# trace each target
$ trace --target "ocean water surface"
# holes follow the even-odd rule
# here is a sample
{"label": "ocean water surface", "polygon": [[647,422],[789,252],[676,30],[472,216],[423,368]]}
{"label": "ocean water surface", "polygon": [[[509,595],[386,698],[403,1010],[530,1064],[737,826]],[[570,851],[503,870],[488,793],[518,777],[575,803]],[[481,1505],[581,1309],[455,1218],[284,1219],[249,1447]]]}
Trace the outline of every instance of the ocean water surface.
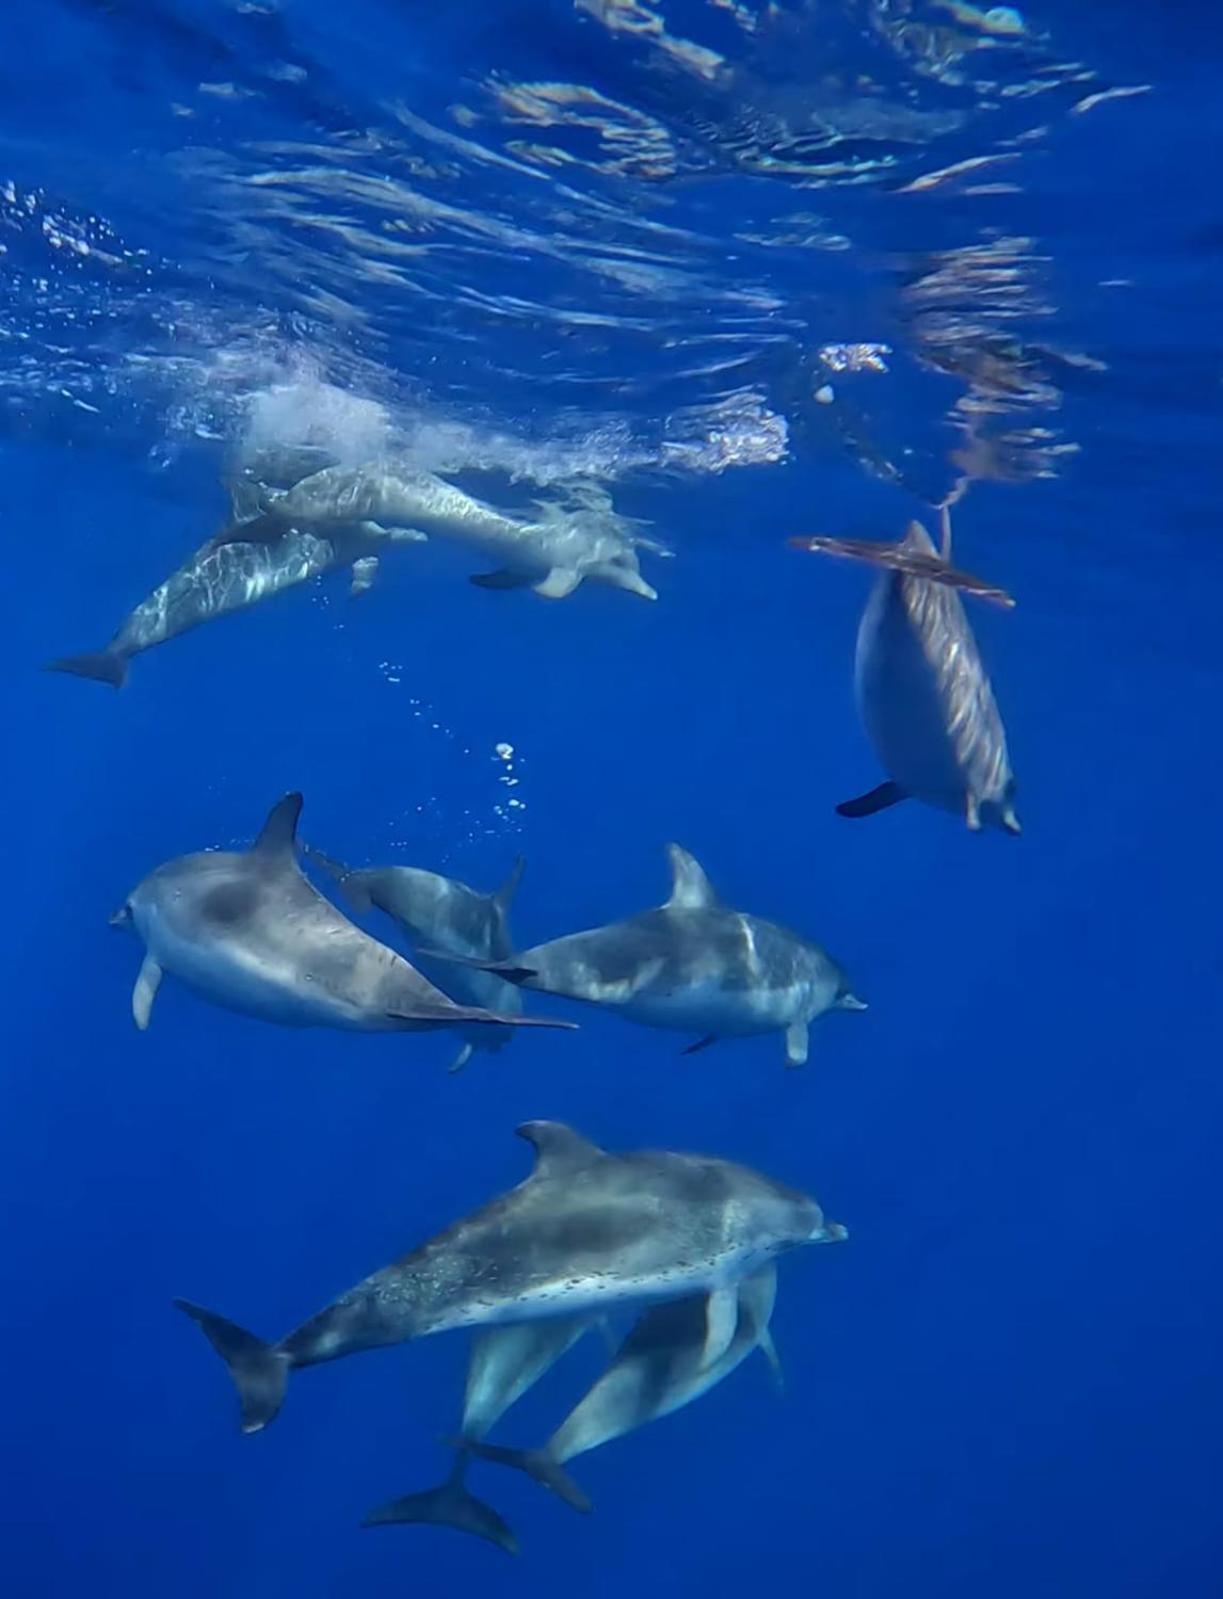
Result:
{"label": "ocean water surface", "polygon": [[[12,0],[0,68],[0,407],[7,723],[4,1115],[0,1118],[0,1354],[5,1372],[0,1568],[6,1594],[255,1599],[422,1594],[819,1594],[824,1599],[1155,1599],[1220,1593],[1219,1027],[1220,379],[1218,144],[1223,25],[1204,4],[978,7],[955,0],[480,0],[446,9],[386,0]],[[697,1151],[742,1162],[816,1196],[849,1240],[782,1258],[773,1326],[785,1391],[757,1354],[700,1401],[573,1464],[596,1509],[581,1517],[521,1475],[475,1461],[468,1485],[514,1528],[518,1558],[443,1527],[360,1527],[372,1507],[444,1478],[461,1402],[467,1335],[456,1332],[297,1373],[275,1426],[243,1438],[224,1369],[171,1301],[186,1296],[273,1340],[372,1271],[527,1175],[517,1124],[564,1120],[607,1148]],[[693,1038],[529,993],[528,1011],[579,1022],[579,1032],[531,1030],[452,1075],[453,1036],[284,1029],[210,1005],[168,976],[144,1033],[131,1020],[140,944],[107,921],[154,866],[193,850],[246,848],[278,796],[303,793],[302,838],[344,862],[427,866],[489,891],[525,856],[511,921],[519,949],[663,902],[670,840],[696,855],[727,902],[794,928],[833,951],[869,1010],[815,1022],[807,1066],[789,1071],[776,1033],[681,1054]],[[523,519],[576,516],[629,532],[655,601],[591,580],[559,599],[469,583],[493,564],[446,536],[387,549],[368,595],[337,571],[136,656],[121,690],[40,668],[105,644],[130,610],[230,519],[229,483],[383,460],[432,474]],[[854,821],[833,808],[885,778],[853,702],[854,637],[875,574],[789,545],[804,536],[891,540],[951,499],[955,562],[1015,596],[1013,611],[965,599],[1010,737],[1022,837],[912,802]],[[590,1336],[506,1416],[497,1440],[538,1445],[607,1362]],[[361,924],[406,951],[389,921]]]}

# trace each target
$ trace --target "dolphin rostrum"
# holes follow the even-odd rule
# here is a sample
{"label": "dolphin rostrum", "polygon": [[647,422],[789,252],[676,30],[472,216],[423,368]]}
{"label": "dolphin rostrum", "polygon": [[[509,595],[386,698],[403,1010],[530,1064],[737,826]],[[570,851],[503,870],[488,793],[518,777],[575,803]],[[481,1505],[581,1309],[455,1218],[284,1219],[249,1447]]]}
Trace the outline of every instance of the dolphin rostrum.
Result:
{"label": "dolphin rostrum", "polygon": [[503,513],[431,473],[372,463],[358,468],[333,466],[307,477],[283,494],[267,493],[263,503],[268,514],[295,526],[324,528],[338,522],[396,523],[474,546],[499,563],[496,569],[472,578],[477,585],[497,589],[529,586],[546,598],[565,598],[587,578],[654,600],[658,595],[640,574],[636,548],[643,547],[662,555],[671,553],[632,532],[626,519],[613,513],[605,495],[587,490],[574,507],[540,501],[536,520],[528,520]]}
{"label": "dolphin rostrum", "polygon": [[942,565],[945,574],[950,554],[950,524],[944,511],[943,553],[939,554],[924,527],[913,521],[898,549],[903,563],[880,574],[859,625],[855,664],[856,695],[863,724],[889,779],[868,793],[836,806],[840,815],[856,818],[873,814],[910,797],[963,816],[973,832],[986,823],[1017,835],[1021,829],[1013,804],[1016,787],[1000,713],[957,587],[928,569]]}
{"label": "dolphin rostrum", "polygon": [[483,962],[484,968],[521,986],[606,1007],[640,1024],[701,1035],[688,1054],[721,1038],[784,1031],[787,1065],[801,1066],[808,1056],[808,1023],[831,1009],[862,1010],[867,1006],[851,992],[840,966],[821,948],[773,922],[724,906],[694,857],[675,843],[667,846],[674,884],[666,904],[612,924],[558,938],[514,955],[506,962]]}
{"label": "dolphin rostrum", "polygon": [[135,888],[111,921],[115,926],[131,925],[144,941],[147,951],[131,999],[136,1026],[145,1030],[163,972],[172,972],[212,1003],[289,1026],[322,1026],[369,1031],[414,1031],[465,1024],[496,1026],[540,1025],[539,1019],[506,1016],[476,1007],[456,1005],[400,956],[355,926],[315,890],[302,873],[296,859],[295,839],[302,798],[290,793],[273,808],[252,848],[244,852],[204,852],[178,858],[156,869]]}
{"label": "dolphin rostrum", "polygon": [[[349,868],[307,845],[305,855],[337,880],[349,904],[361,914],[375,907],[391,917],[412,940],[427,947],[478,960],[508,959],[513,947],[508,927],[508,909],[525,865],[519,856],[506,880],[493,894],[482,894],[459,881],[422,869],[401,866]],[[522,1009],[518,988],[476,967],[420,961],[420,967],[457,1001],[514,1016]],[[496,1052],[511,1038],[511,1029],[479,1026],[463,1034],[465,1040],[449,1070],[458,1071],[468,1062],[475,1047]]]}
{"label": "dolphin rostrum", "polygon": [[737,1284],[784,1251],[805,1243],[841,1240],[846,1229],[826,1221],[816,1201],[744,1166],[720,1159],[658,1151],[611,1155],[562,1124],[536,1120],[517,1129],[536,1149],[535,1167],[527,1180],[369,1277],[273,1345],[206,1309],[178,1300],[223,1358],[238,1389],[243,1431],[254,1432],[275,1418],[293,1369],[447,1330],[606,1313],[619,1304],[708,1295],[702,1363],[718,1361],[734,1338],[738,1317]]}
{"label": "dolphin rostrum", "polygon": [[499,1513],[471,1494],[464,1484],[469,1458],[467,1446],[481,1441],[511,1405],[542,1378],[592,1324],[592,1317],[576,1316],[490,1327],[476,1336],[469,1361],[464,1408],[454,1466],[448,1478],[436,1487],[404,1496],[383,1505],[364,1518],[363,1526],[422,1523],[448,1525],[486,1539],[511,1553],[517,1553],[517,1540]]}
{"label": "dolphin rostrum", "polygon": [[772,1261],[738,1284],[735,1333],[720,1356],[709,1362],[704,1357],[708,1304],[701,1295],[652,1306],[641,1315],[610,1365],[540,1450],[520,1450],[486,1444],[480,1437],[461,1440],[462,1452],[522,1469],[578,1510],[590,1510],[591,1503],[563,1469],[566,1462],[694,1402],[731,1374],[758,1346],[778,1372],[769,1326],[776,1292],[776,1269]]}
{"label": "dolphin rostrum", "polygon": [[392,541],[418,541],[423,535],[411,530],[383,528],[365,520],[336,526],[321,534],[260,515],[252,516],[235,493],[234,522],[203,545],[129,614],[103,650],[57,659],[47,669],[105,682],[118,689],[125,682],[129,663],[134,656],[209,621],[246,608],[339,567],[352,568],[351,592],[356,596],[369,590],[377,573],[380,552]]}

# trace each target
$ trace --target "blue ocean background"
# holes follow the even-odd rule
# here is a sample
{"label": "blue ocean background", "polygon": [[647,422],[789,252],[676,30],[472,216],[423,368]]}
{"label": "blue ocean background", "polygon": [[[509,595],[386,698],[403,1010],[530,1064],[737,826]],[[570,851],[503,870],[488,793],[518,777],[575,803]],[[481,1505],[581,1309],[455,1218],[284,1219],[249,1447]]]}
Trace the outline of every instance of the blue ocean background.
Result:
{"label": "blue ocean background", "polygon": [[[376,0],[245,5],[15,3],[0,78],[0,443],[6,734],[5,1102],[0,1124],[0,1362],[5,1372],[1,1581],[12,1596],[322,1596],[814,1593],[826,1599],[1215,1596],[1223,1587],[1220,1528],[1220,783],[1219,188],[1207,153],[1220,134],[1223,25],[1207,5],[1031,6],[1015,56],[969,6],[686,4],[484,0],[448,11]],[[743,1161],[815,1194],[850,1242],[784,1258],[773,1326],[787,1381],[780,1398],[759,1356],[695,1406],[574,1464],[597,1509],[581,1519],[521,1476],[477,1465],[471,1484],[518,1532],[520,1558],[434,1528],[360,1529],[368,1509],[442,1477],[461,1396],[466,1338],[453,1334],[302,1373],[274,1427],[243,1439],[225,1371],[170,1301],[185,1295],[275,1338],[360,1278],[526,1174],[518,1122],[564,1119],[607,1147],[699,1150]],[[143,1036],[129,1014],[140,949],[106,920],[156,863],[205,846],[242,847],[285,790],[304,792],[303,837],[349,862],[420,864],[490,890],[526,855],[512,924],[522,946],[662,901],[668,839],[692,849],[726,899],[824,942],[871,1008],[818,1023],[807,1068],[786,1072],[776,1036],[680,1055],[685,1039],[528,996],[582,1031],[526,1034],[451,1077],[452,1039],[285,1031],[212,1008],[168,979]],[[386,560],[376,589],[354,604],[341,574],[150,651],[120,694],[38,670],[64,652],[101,647],[124,613],[226,518],[222,473],[255,417],[321,426],[355,449],[376,415],[473,492],[522,504],[585,476],[677,553],[642,559],[658,603],[587,585],[563,604],[470,587],[471,560],[437,542]],[[951,486],[967,433],[1005,439],[956,511],[957,557],[1018,597],[1012,614],[968,602],[1008,726],[1025,832],[1017,841],[912,804],[855,824],[832,808],[882,778],[853,708],[850,663],[870,573],[786,547],[796,533],[893,537]],[[818,90],[843,107],[849,87],[963,123],[778,143]],[[599,1370],[592,1338],[508,1415],[497,1437],[539,1443]],[[889,344],[888,371],[840,376],[815,352],[849,340]],[[919,177],[1000,150],[1004,163],[911,190]],[[955,269],[975,251],[995,251],[999,277]],[[981,350],[1010,365],[1011,383],[984,380]]]}

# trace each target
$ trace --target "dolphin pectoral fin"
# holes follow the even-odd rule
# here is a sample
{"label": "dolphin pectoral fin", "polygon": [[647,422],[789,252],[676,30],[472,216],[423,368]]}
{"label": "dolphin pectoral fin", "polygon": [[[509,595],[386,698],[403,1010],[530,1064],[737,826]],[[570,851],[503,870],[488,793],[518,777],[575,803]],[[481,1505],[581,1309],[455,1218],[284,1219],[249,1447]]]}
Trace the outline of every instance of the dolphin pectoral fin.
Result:
{"label": "dolphin pectoral fin", "polygon": [[557,567],[550,570],[545,578],[532,585],[535,593],[549,599],[563,599],[575,591],[582,581],[581,574],[571,569]]}
{"label": "dolphin pectoral fin", "polygon": [[910,796],[898,783],[888,780],[865,794],[839,804],[835,808],[838,815],[855,819],[875,814],[902,802]]}
{"label": "dolphin pectoral fin", "polygon": [[144,1031],[148,1028],[151,1012],[163,974],[162,968],[151,954],[146,954],[135,983],[132,995],[132,1009],[134,1022],[139,1030]]}
{"label": "dolphin pectoral fin", "polygon": [[779,1394],[784,1393],[785,1387],[784,1372],[770,1331],[766,1328],[761,1333],[758,1339],[758,1346],[769,1366],[776,1389]]}
{"label": "dolphin pectoral fin", "polygon": [[477,1498],[464,1486],[459,1475],[438,1487],[392,1500],[366,1515],[361,1522],[362,1527],[414,1524],[429,1524],[449,1526],[490,1542],[510,1554],[518,1554],[519,1548],[516,1537],[506,1522],[493,1508]]}
{"label": "dolphin pectoral fin", "polygon": [[416,528],[398,527],[381,528],[382,535],[393,543],[419,543],[428,542],[428,534]]}
{"label": "dolphin pectoral fin", "polygon": [[531,585],[532,580],[529,575],[505,569],[499,569],[486,573],[474,574],[468,579],[472,585],[493,590],[509,590]]}
{"label": "dolphin pectoral fin", "polygon": [[718,1034],[709,1034],[682,1049],[681,1054],[687,1056],[700,1052],[715,1044],[719,1041]]}
{"label": "dolphin pectoral fin", "polygon": [[739,1315],[739,1301],[737,1286],[725,1286],[714,1289],[706,1298],[706,1333],[700,1361],[700,1370],[707,1370],[715,1365],[725,1354],[735,1336]]}
{"label": "dolphin pectoral fin", "polygon": [[969,831],[976,832],[981,830],[980,802],[974,794],[968,793],[965,798],[965,812],[966,824]]}
{"label": "dolphin pectoral fin", "polygon": [[272,808],[251,850],[269,856],[292,852],[295,846],[297,826],[303,803],[302,794],[295,792],[286,795]]}
{"label": "dolphin pectoral fin", "polygon": [[380,564],[378,556],[366,556],[358,559],[352,563],[351,571],[350,596],[355,598],[369,591],[375,583],[379,570]]}
{"label": "dolphin pectoral fin", "polygon": [[785,1029],[785,1042],[786,1064],[788,1068],[796,1068],[805,1064],[808,1058],[809,1032],[806,1022],[795,1022]]}
{"label": "dolphin pectoral fin", "polygon": [[225,1318],[182,1299],[175,1299],[174,1304],[199,1325],[214,1348],[224,1361],[237,1388],[241,1407],[241,1426],[244,1433],[256,1432],[274,1419],[283,1402],[291,1362],[288,1356]]}
{"label": "dolphin pectoral fin", "polygon": [[459,1050],[447,1069],[450,1074],[454,1074],[460,1071],[468,1064],[474,1051],[474,1046],[470,1043],[464,1043]]}
{"label": "dolphin pectoral fin", "polygon": [[471,1454],[493,1463],[505,1465],[521,1471],[556,1494],[574,1509],[587,1514],[592,1508],[592,1503],[558,1462],[546,1450],[521,1450],[472,1441],[464,1445]]}

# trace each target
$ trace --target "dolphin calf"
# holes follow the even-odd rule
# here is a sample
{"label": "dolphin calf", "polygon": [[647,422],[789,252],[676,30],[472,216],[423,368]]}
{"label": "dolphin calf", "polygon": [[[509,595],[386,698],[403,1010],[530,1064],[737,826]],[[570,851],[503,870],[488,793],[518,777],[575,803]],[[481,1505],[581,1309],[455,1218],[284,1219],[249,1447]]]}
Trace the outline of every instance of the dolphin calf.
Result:
{"label": "dolphin calf", "polygon": [[799,1066],[808,1058],[808,1024],[831,1009],[864,1010],[867,1006],[851,992],[840,966],[821,948],[773,922],[723,906],[699,863],[677,844],[667,845],[674,884],[665,905],[608,925],[562,937],[515,954],[507,961],[482,963],[485,969],[525,987],[599,1005],[640,1024],[701,1035],[687,1054],[725,1037],[784,1031],[787,1065]]}
{"label": "dolphin calf", "polygon": [[517,1129],[535,1147],[535,1168],[525,1181],[366,1279],[276,1343],[268,1344],[217,1314],[182,1300],[177,1305],[199,1324],[227,1365],[239,1393],[243,1432],[258,1431],[278,1414],[291,1370],[448,1330],[609,1312],[615,1305],[707,1294],[703,1364],[719,1360],[734,1337],[738,1318],[737,1282],[799,1244],[842,1240],[846,1229],[827,1221],[815,1200],[746,1167],[717,1158],[653,1151],[611,1155],[562,1124],[536,1120]]}
{"label": "dolphin calf", "polygon": [[838,814],[856,818],[873,814],[910,797],[963,816],[973,832],[986,823],[1017,835],[1021,829],[1013,804],[1016,788],[1001,716],[957,588],[966,586],[929,573],[932,566],[949,570],[950,525],[945,512],[942,556],[921,524],[913,521],[898,549],[903,563],[880,574],[861,620],[856,644],[855,685],[860,716],[889,779],[871,791],[837,806]]}
{"label": "dolphin calf", "polygon": [[497,1512],[471,1494],[464,1484],[469,1458],[467,1446],[481,1441],[511,1405],[539,1380],[593,1324],[590,1316],[561,1317],[489,1328],[476,1337],[469,1362],[465,1401],[454,1466],[448,1478],[436,1487],[397,1498],[365,1516],[362,1526],[421,1523],[447,1525],[493,1542],[510,1553],[517,1553],[517,1543],[512,1531]]}
{"label": "dolphin calf", "polygon": [[228,1009],[291,1026],[322,1026],[369,1031],[411,1031],[466,1024],[495,1026],[540,1025],[540,1019],[505,1016],[475,1007],[456,1005],[400,956],[353,925],[308,883],[296,861],[295,836],[302,803],[300,794],[289,794],[272,809],[252,849],[244,852],[204,852],[175,859],[156,869],[133,890],[111,923],[132,927],[144,941],[147,951],[131,999],[136,1026],[145,1030],[164,970],[175,974],[204,997]]}
{"label": "dolphin calf", "polygon": [[[509,957],[513,947],[508,926],[508,909],[525,865],[519,856],[505,882],[493,894],[483,894],[456,880],[418,868],[395,866],[352,869],[307,846],[306,856],[335,878],[351,906],[363,914],[375,907],[390,916],[413,941],[456,955],[483,960],[499,960]],[[419,959],[421,968],[459,1002],[515,1016],[521,1011],[521,995],[515,986],[474,966],[430,963]],[[511,1029],[482,1025],[462,1032],[464,1042],[449,1070],[458,1071],[468,1062],[475,1047],[497,1052],[511,1038]]]}
{"label": "dolphin calf", "polygon": [[575,1509],[589,1511],[591,1503],[563,1469],[567,1462],[694,1402],[731,1374],[757,1348],[762,1348],[774,1370],[778,1369],[769,1329],[776,1291],[776,1269],[772,1262],[738,1284],[737,1320],[733,1336],[720,1356],[709,1362],[704,1357],[708,1305],[701,1296],[656,1305],[643,1312],[611,1364],[541,1449],[521,1450],[486,1444],[480,1437],[462,1440],[461,1449],[480,1458],[519,1468],[555,1492]]}
{"label": "dolphin calf", "polygon": [[324,535],[252,514],[245,504],[238,502],[233,523],[202,546],[129,614],[103,650],[57,659],[46,668],[122,687],[132,657],[209,621],[242,610],[339,567],[352,567],[352,594],[366,593],[375,578],[380,552],[391,542],[417,541],[423,536],[410,530],[384,528],[367,521],[335,526]]}
{"label": "dolphin calf", "polygon": [[530,587],[547,598],[566,598],[586,579],[599,582],[654,600],[658,595],[640,574],[637,547],[669,555],[662,547],[629,532],[630,523],[612,512],[606,496],[588,492],[583,503],[570,509],[554,502],[539,502],[537,519],[529,521],[503,513],[431,473],[371,463],[359,468],[332,466],[307,477],[283,493],[268,492],[262,501],[267,515],[299,527],[319,527],[356,522],[392,523],[473,545],[498,563],[495,569],[471,579],[477,585],[492,588]]}

